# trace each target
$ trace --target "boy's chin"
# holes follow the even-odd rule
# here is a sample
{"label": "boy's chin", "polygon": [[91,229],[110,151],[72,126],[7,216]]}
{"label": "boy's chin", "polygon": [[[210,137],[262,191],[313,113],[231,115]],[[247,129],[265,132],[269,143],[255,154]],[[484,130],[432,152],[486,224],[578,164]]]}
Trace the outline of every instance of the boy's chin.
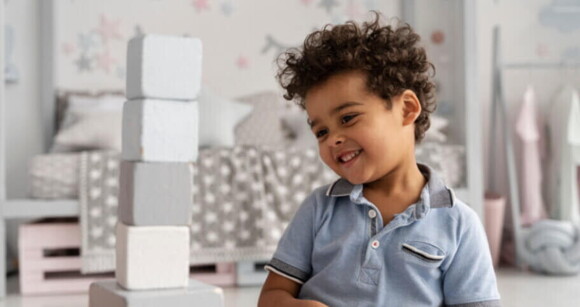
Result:
{"label": "boy's chin", "polygon": [[350,183],[354,185],[360,184],[364,184],[368,182],[367,180],[364,180],[360,178],[345,177],[341,176],[341,177],[345,179]]}

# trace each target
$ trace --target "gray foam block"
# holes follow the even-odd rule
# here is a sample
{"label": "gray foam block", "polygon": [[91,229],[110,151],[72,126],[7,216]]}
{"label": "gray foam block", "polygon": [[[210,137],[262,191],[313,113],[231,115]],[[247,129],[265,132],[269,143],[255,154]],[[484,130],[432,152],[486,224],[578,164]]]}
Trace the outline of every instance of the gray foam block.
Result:
{"label": "gray foam block", "polygon": [[192,163],[174,163],[164,162],[154,163],[121,161],[120,170],[120,185],[118,215],[121,222],[127,225],[140,226],[190,225],[193,198],[192,189],[193,184]]}
{"label": "gray foam block", "polygon": [[223,292],[221,288],[208,285],[195,280],[190,280],[188,288],[183,288],[160,290],[129,291],[122,288],[114,281],[98,281],[91,284],[89,292],[89,307],[193,307],[197,306],[210,307],[220,307],[224,306]]}

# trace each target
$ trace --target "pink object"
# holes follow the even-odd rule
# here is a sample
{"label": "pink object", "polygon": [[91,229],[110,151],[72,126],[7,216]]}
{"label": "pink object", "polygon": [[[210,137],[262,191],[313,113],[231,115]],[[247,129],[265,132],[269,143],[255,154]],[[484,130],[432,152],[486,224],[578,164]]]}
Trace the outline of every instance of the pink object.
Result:
{"label": "pink object", "polygon": [[[68,223],[33,223],[21,225],[19,229],[19,243],[20,290],[22,295],[62,294],[87,292],[91,283],[98,280],[115,278],[113,273],[97,274],[81,274],[81,259],[79,253],[81,244],[79,223]],[[227,286],[236,284],[236,268],[234,263],[219,263],[203,266],[193,266],[189,269],[191,278],[207,283],[219,286]]]}
{"label": "pink object", "polygon": [[519,192],[521,200],[521,221],[522,225],[530,225],[542,219],[545,219],[547,215],[545,210],[541,192],[542,190],[542,175],[539,144],[540,138],[540,134],[537,122],[535,100],[535,94],[532,87],[528,85],[516,122],[515,131],[521,143],[520,160],[519,170],[520,178]]}
{"label": "pink object", "polygon": [[21,225],[19,229],[19,255],[20,277],[20,290],[23,295],[35,294],[70,293],[87,292],[90,284],[94,281],[107,278],[112,278],[114,274],[102,275],[80,275],[81,259],[79,255],[66,255],[65,251],[78,250],[81,243],[79,226],[75,223],[34,223]]}
{"label": "pink object", "polygon": [[235,263],[219,263],[206,266],[192,266],[190,271],[191,273],[191,278],[198,280],[202,282],[217,286],[231,286],[236,284],[236,268]]}
{"label": "pink object", "polygon": [[491,194],[486,194],[484,204],[484,225],[489,245],[494,267],[497,267],[499,263],[500,257],[504,217],[506,202],[505,198],[499,195]]}

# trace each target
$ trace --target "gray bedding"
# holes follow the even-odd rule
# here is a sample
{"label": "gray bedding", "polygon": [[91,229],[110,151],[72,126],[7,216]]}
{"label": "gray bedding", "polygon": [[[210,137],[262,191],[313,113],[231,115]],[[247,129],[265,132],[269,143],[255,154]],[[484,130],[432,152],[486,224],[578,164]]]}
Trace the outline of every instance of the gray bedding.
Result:
{"label": "gray bedding", "polygon": [[[217,148],[201,150],[198,162],[194,167],[194,200],[192,204],[193,223],[191,227],[191,262],[197,264],[242,260],[265,259],[271,255],[282,232],[301,202],[314,188],[331,182],[336,176],[321,163],[315,149],[277,149],[269,147],[238,146],[233,148]],[[41,155],[35,158],[30,166],[34,181],[32,195],[41,198],[80,198],[81,214],[83,272],[101,272],[114,270],[114,226],[117,221],[118,170],[119,153],[107,151],[93,151],[78,153]],[[464,149],[460,146],[426,143],[417,148],[417,160],[441,172],[450,187],[460,187],[464,181]]]}
{"label": "gray bedding", "polygon": [[[335,175],[321,163],[315,150],[283,150],[264,147],[259,148],[243,146],[229,149],[209,149],[201,151],[198,162],[194,167],[194,195],[191,231],[191,264],[198,264],[244,260],[267,259],[273,252],[282,232],[303,199],[312,189],[334,180]],[[114,228],[116,221],[119,155],[113,152],[97,151],[82,153],[80,161],[80,190],[82,245],[83,272],[101,272],[114,270]]]}

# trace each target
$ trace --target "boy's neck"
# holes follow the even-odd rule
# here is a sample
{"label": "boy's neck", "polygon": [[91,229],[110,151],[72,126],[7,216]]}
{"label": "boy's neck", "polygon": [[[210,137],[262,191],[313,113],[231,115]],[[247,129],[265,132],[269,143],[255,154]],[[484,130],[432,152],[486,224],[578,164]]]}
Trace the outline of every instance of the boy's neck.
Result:
{"label": "boy's neck", "polygon": [[[364,195],[369,201],[373,202],[381,200],[397,200],[396,203],[405,208],[419,200],[421,192],[426,183],[426,180],[416,163],[416,160],[414,158],[401,164],[385,176],[376,181],[364,184]],[[374,205],[380,206],[379,202]]]}

